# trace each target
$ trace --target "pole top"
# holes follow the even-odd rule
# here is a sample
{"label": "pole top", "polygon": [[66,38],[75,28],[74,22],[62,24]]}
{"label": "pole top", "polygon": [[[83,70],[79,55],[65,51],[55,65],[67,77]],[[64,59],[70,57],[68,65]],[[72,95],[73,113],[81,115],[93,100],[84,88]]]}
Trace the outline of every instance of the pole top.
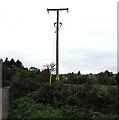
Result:
{"label": "pole top", "polygon": [[58,11],[67,10],[68,13],[69,9],[70,8],[61,8],[57,9],[47,9],[48,14],[49,12],[50,11]]}

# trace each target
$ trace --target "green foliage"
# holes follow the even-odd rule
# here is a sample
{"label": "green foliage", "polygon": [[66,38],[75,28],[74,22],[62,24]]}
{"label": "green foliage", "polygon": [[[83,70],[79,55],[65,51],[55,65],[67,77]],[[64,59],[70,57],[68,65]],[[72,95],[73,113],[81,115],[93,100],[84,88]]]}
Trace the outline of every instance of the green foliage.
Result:
{"label": "green foliage", "polygon": [[46,106],[42,108],[44,109],[41,109],[35,112],[31,115],[31,118],[49,118],[47,119],[52,118],[53,119],[58,118],[62,118],[63,116],[62,115],[62,111],[60,109],[54,108],[49,104],[48,105],[44,105]]}
{"label": "green foliage", "polygon": [[116,82],[114,75],[110,72],[107,70],[103,73],[103,72],[97,74],[96,76],[97,78],[99,83],[105,85],[116,85],[117,84],[117,80]]}
{"label": "green foliage", "polygon": [[50,91],[52,90],[49,84],[47,84],[41,83],[40,85],[39,83],[39,88],[35,91],[28,97],[30,97],[36,101],[38,103],[42,103],[47,104],[48,102],[48,104],[52,102],[53,98],[52,94],[49,93],[53,93]]}
{"label": "green foliage", "polygon": [[118,80],[118,76],[117,78],[118,75],[117,75],[115,80],[115,76],[111,73],[113,72],[109,72],[107,69],[105,72],[101,72],[97,74],[93,74],[85,75],[78,74],[70,73],[64,76],[68,79],[64,79],[63,82],[69,84],[96,84],[111,85],[116,85]]}
{"label": "green foliage", "polygon": [[9,118],[23,118],[21,119],[30,118],[60,118],[62,117],[62,113],[60,109],[54,109],[50,104],[46,105],[45,105],[41,103],[40,104],[35,102],[35,101],[31,99],[27,96],[25,96],[13,101],[10,101],[9,116]]}
{"label": "green foliage", "polygon": [[17,69],[15,73],[12,77],[11,79],[12,79],[11,83],[10,84],[10,93],[11,97],[16,99],[17,98],[22,97],[20,96],[24,96],[31,92],[35,91],[36,88],[37,90],[38,85],[36,84],[35,83],[32,78],[28,77],[29,75],[29,71],[28,71],[21,69]]}
{"label": "green foliage", "polygon": [[13,58],[9,61],[7,57],[3,63],[4,64],[8,67],[11,68],[24,68],[24,67],[21,61],[17,60],[16,63]]}
{"label": "green foliage", "polygon": [[119,72],[118,72],[115,79],[117,83],[118,86],[119,84]]}
{"label": "green foliage", "polygon": [[8,58],[6,58],[2,65],[2,81],[3,79],[2,83],[3,87],[6,86],[10,86],[10,83],[12,79],[12,77],[18,69],[16,68],[23,69],[24,68],[25,69],[20,61],[18,60],[15,62],[13,58],[9,61]]}
{"label": "green foliage", "polygon": [[119,101],[118,103],[117,99],[119,96],[117,93],[118,91],[116,84],[118,84],[119,73],[115,75],[116,74],[113,74],[107,70],[103,72],[97,74],[81,75],[80,72],[77,74],[71,73],[64,75],[60,75],[60,81],[56,81],[54,74],[53,77],[51,86],[49,83],[50,71],[49,65],[45,67],[47,68],[41,71],[40,70],[40,69],[33,67],[32,67],[28,70],[29,69],[23,67],[22,63],[21,63],[18,59],[16,63],[13,58],[10,61],[6,58],[5,62],[3,64],[3,86],[9,86],[10,84],[10,102],[9,117],[14,118],[53,118],[78,118],[82,120],[108,120],[106,119],[112,120],[117,118],[117,109],[119,105]]}
{"label": "green foliage", "polygon": [[9,116],[9,118],[31,118],[31,116],[33,113],[34,112],[35,112],[41,108],[42,108],[42,104],[40,105],[31,99],[30,99],[27,97],[22,97],[13,101],[10,101]]}
{"label": "green foliage", "polygon": [[4,63],[2,66],[2,86],[9,86],[10,82],[10,77],[11,77],[9,69]]}
{"label": "green foliage", "polygon": [[34,67],[30,67],[29,70],[35,73],[40,72],[40,69]]}
{"label": "green foliage", "polygon": [[77,118],[82,120],[86,120],[84,119],[88,120],[92,120],[93,114],[95,112],[90,109],[80,108],[76,106],[72,106],[66,105],[61,108],[62,110],[63,116],[66,118]]}
{"label": "green foliage", "polygon": [[92,120],[115,120],[119,117],[116,115],[112,114],[108,114],[108,115],[98,112],[94,112],[92,118]]}

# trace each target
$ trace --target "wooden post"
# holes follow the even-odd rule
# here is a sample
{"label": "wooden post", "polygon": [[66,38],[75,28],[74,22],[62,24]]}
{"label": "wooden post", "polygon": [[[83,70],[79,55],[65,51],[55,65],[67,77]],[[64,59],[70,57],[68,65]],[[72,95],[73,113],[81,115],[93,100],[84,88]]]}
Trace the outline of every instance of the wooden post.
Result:
{"label": "wooden post", "polygon": [[67,10],[68,13],[68,8],[62,8],[60,9],[47,9],[48,13],[50,12],[48,11],[56,11],[57,13],[57,22],[56,25],[57,23],[56,34],[56,80],[59,80],[59,11],[66,10]]}

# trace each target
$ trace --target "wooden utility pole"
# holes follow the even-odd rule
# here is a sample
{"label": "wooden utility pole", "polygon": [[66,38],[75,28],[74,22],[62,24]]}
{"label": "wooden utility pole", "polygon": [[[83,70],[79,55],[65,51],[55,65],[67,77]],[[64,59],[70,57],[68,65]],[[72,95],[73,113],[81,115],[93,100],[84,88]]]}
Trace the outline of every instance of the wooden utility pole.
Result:
{"label": "wooden utility pole", "polygon": [[47,9],[48,13],[50,12],[48,11],[56,11],[57,13],[57,20],[56,25],[57,23],[56,30],[56,80],[59,80],[59,11],[67,10],[68,13],[68,8],[62,8],[60,9]]}

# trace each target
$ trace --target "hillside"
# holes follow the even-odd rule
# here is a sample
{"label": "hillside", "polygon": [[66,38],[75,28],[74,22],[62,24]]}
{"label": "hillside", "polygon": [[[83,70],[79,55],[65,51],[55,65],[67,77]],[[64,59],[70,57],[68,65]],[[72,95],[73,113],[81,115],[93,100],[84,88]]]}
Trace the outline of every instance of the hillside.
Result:
{"label": "hillside", "polygon": [[105,72],[101,72],[97,74],[93,74],[81,75],[80,71],[77,74],[71,73],[60,75],[60,80],[58,81],[55,80],[55,75],[52,76],[52,82],[51,86],[49,83],[50,73],[50,68],[44,68],[43,70],[37,69],[39,68],[32,67],[29,69],[24,67],[21,61],[17,60],[16,63],[13,58],[9,61],[7,58],[3,63],[3,86],[10,86],[10,94],[9,99],[10,97],[9,110],[9,118],[23,118],[21,119],[30,118],[53,118],[51,119],[59,118],[63,118],[68,119],[77,118],[82,120],[86,119],[87,120],[115,120],[117,117],[117,112],[119,112],[117,109],[119,105],[119,103],[117,100],[118,96],[117,91],[117,84],[119,81],[119,73],[115,74],[112,73],[107,70]]}

